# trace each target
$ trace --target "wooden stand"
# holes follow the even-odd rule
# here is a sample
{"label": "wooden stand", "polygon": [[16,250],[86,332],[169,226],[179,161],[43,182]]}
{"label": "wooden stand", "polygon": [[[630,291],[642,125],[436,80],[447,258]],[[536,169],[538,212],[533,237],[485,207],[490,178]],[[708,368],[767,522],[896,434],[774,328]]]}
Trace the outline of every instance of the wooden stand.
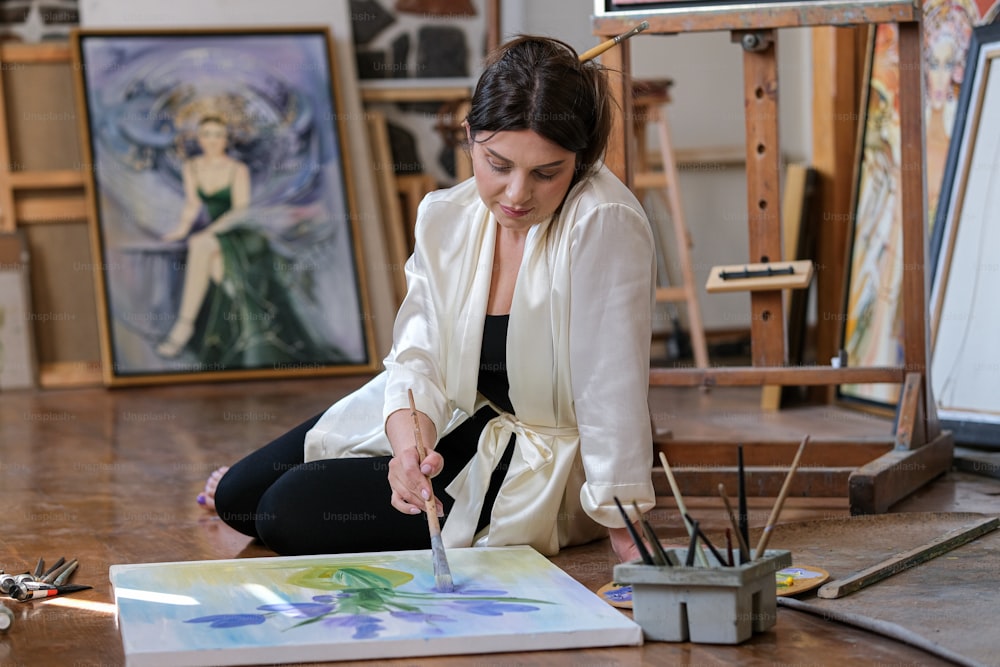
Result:
{"label": "wooden stand", "polygon": [[98,329],[92,315],[96,308],[92,274],[95,264],[89,248],[87,207],[84,192],[86,173],[81,163],[71,75],[71,58],[68,43],[12,44],[0,44],[0,228],[0,232],[24,231],[32,257],[31,264],[31,287],[39,385],[44,388],[62,388],[99,385],[102,381]]}
{"label": "wooden stand", "polygon": [[[903,384],[895,436],[875,459],[864,462],[863,456],[872,452],[871,443],[841,442],[833,452],[819,450],[833,445],[820,445],[815,435],[791,493],[799,495],[848,495],[852,514],[880,513],[950,467],[954,445],[950,432],[941,432],[927,374],[928,339],[926,318],[927,286],[925,273],[926,233],[924,204],[921,10],[918,2],[762,3],[748,22],[745,8],[706,2],[702,8],[660,9],[607,13],[593,18],[593,32],[602,41],[627,31],[645,19],[650,27],[634,39],[644,39],[644,35],[727,30],[743,49],[750,263],[781,260],[779,151],[778,140],[778,75],[776,57],[776,29],[783,28],[834,25],[861,25],[891,22],[899,24],[899,111],[901,126],[902,189],[903,263],[912,269],[904,272],[902,296],[905,331],[904,366],[895,367],[835,368],[831,366],[787,367],[781,289],[751,292],[752,366],[705,369],[652,369],[649,382],[655,386],[721,386],[824,385],[889,382]],[[633,116],[630,82],[630,41],[626,41],[602,55],[604,66],[624,74],[613,82],[614,93],[626,119]],[[630,124],[617,121],[606,164],[628,184],[633,185]],[[762,468],[753,487],[759,495],[775,495],[786,470],[782,466],[769,472]],[[696,473],[688,485],[711,493],[708,477],[717,480],[724,469],[702,463],[701,480]],[[691,452],[684,452],[682,443],[672,440],[667,457],[696,459],[706,443],[692,443]],[[771,466],[790,463],[796,447],[792,442],[780,443],[781,456],[768,458]],[[735,461],[735,454],[725,451],[725,461]],[[753,466],[754,454],[748,451],[748,466]]]}

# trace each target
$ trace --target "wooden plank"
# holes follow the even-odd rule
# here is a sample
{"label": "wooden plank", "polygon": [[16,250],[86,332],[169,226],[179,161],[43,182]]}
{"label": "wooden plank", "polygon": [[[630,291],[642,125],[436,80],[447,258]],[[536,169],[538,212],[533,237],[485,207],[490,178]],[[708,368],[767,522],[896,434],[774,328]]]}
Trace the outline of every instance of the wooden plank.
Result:
{"label": "wooden plank", "polygon": [[[805,453],[802,464],[803,468],[818,467],[860,467],[893,450],[891,437],[863,439],[831,438],[811,439],[811,445]],[[731,467],[737,459],[737,443],[732,440],[682,438],[656,442],[657,452],[663,452],[672,466],[702,466],[706,468],[722,468]],[[787,466],[794,457],[798,443],[791,440],[783,441],[771,440],[739,440],[743,446],[745,467]]]}
{"label": "wooden plank", "polygon": [[25,65],[47,63],[68,63],[72,60],[68,42],[17,43],[10,42],[8,43],[0,43],[0,60],[9,65],[16,64]]}
{"label": "wooden plank", "polygon": [[[16,220],[13,214],[14,208],[14,199],[10,179],[15,166],[12,162],[10,138],[7,116],[6,88],[4,72],[5,66],[0,66],[0,232],[13,232],[16,228]],[[0,59],[6,65],[6,59],[0,55]]]}
{"label": "wooden plank", "polygon": [[471,97],[472,92],[470,88],[466,86],[443,87],[439,86],[427,87],[375,88],[362,86],[361,91],[362,102],[369,103],[384,102],[388,103],[405,102],[443,102],[453,100],[462,100]]}
{"label": "wooden plank", "polygon": [[687,290],[683,287],[657,287],[655,294],[656,302],[681,302],[686,300],[688,296]]}
{"label": "wooden plank", "polygon": [[[814,270],[814,255],[807,241],[811,238],[806,229],[810,219],[806,212],[806,205],[811,202],[811,196],[814,189],[814,172],[803,163],[794,163],[785,167],[785,182],[782,197],[782,259],[789,262],[804,261],[808,263],[809,279],[806,286],[811,283]],[[808,293],[786,290],[784,294],[784,318],[788,340],[788,360],[792,363],[803,363],[802,348],[804,344],[806,320],[805,308],[809,297]],[[768,411],[775,411],[781,408],[783,389],[780,385],[765,385],[761,393],[761,409]]]}
{"label": "wooden plank", "polygon": [[[780,148],[778,132],[778,75],[776,55],[776,36],[773,31],[757,31],[753,33],[733,33],[732,38],[738,41],[751,36],[760,43],[759,48],[743,48],[743,63],[746,151],[747,204],[749,233],[749,263],[766,263],[780,260],[782,255],[780,221]],[[786,362],[782,291],[777,289],[751,292],[751,353],[753,366],[780,366]]]}
{"label": "wooden plank", "polygon": [[946,534],[925,544],[906,551],[848,577],[827,583],[818,590],[818,597],[826,599],[836,599],[857,591],[893,575],[937,557],[969,542],[997,528],[1000,521],[997,517],[989,517],[953,530]]}
{"label": "wooden plank", "polygon": [[[926,375],[927,361],[930,357],[927,310],[928,304],[928,282],[925,269],[928,252],[928,241],[925,200],[924,139],[923,50],[922,25],[918,22],[909,22],[899,25],[899,103],[901,154],[900,184],[902,209],[903,263],[901,298],[903,305],[903,329],[905,333],[903,341],[904,363],[908,369]],[[925,440],[937,437],[940,429],[930,383],[923,381],[921,389],[923,414],[927,416],[927,432],[925,437],[913,443],[917,447]]]}
{"label": "wooden plank", "polygon": [[39,373],[39,385],[45,389],[58,389],[95,386],[103,384],[101,361],[83,361],[53,362],[40,364]]}
{"label": "wooden plank", "polygon": [[901,392],[899,405],[895,439],[895,448],[901,450],[913,449],[917,444],[926,442],[925,424],[923,423],[921,405],[921,375],[917,373],[908,373]]}
{"label": "wooden plank", "polygon": [[[835,467],[813,468],[797,471],[788,493],[797,497],[817,497],[842,498],[847,495],[850,476],[855,467]],[[736,468],[675,467],[671,464],[672,470],[684,497],[695,496],[707,497],[718,493],[719,482],[724,483],[727,489],[737,489],[738,473]],[[778,495],[787,475],[788,467],[760,467],[744,470],[748,496],[773,498]],[[671,493],[664,474],[653,474],[654,490],[658,496]],[[767,517],[767,511],[763,517],[757,517],[763,522]]]}
{"label": "wooden plank", "polygon": [[[809,287],[813,274],[813,263],[810,259],[799,261],[777,261],[765,263],[753,263],[733,265],[716,266],[711,269],[705,288],[708,293],[740,292],[773,291],[779,289],[803,289]],[[730,274],[746,271],[765,271],[769,269],[777,271],[786,271],[789,267],[793,270],[793,274],[780,274],[768,276],[729,279],[723,278],[723,273]]]}
{"label": "wooden plank", "polygon": [[628,31],[643,20],[649,21],[650,27],[644,32],[666,34],[703,31],[801,27],[821,25],[856,25],[919,20],[921,10],[919,2],[907,1],[865,2],[834,0],[821,3],[758,3],[750,10],[744,5],[726,5],[707,3],[700,7],[662,8],[638,8],[632,11],[621,11],[592,17],[593,33],[609,37]]}
{"label": "wooden plank", "polygon": [[954,442],[950,431],[943,431],[938,437],[916,449],[891,451],[855,471],[849,481],[849,498],[852,515],[885,513],[895,503],[908,496],[928,482],[949,470],[953,461]]}
{"label": "wooden plank", "polygon": [[609,86],[614,108],[620,111],[614,115],[608,143],[604,158],[605,165],[623,182],[633,188],[634,154],[634,124],[623,120],[634,118],[632,87],[630,70],[631,60],[631,40],[626,40],[601,55],[601,63],[609,72]]}
{"label": "wooden plank", "polygon": [[56,189],[77,187],[82,188],[86,186],[85,173],[79,170],[65,169],[63,170],[45,170],[12,172],[9,177],[11,186],[15,188],[28,189],[43,189],[52,188]]}
{"label": "wooden plank", "polygon": [[688,368],[651,368],[650,373],[650,385],[655,386],[757,386],[763,384],[806,385],[825,385],[843,383],[904,383],[906,371],[901,367],[859,367],[837,368],[829,366],[810,366],[788,367],[774,366],[770,367],[722,367],[706,369]]}
{"label": "wooden plank", "polygon": [[85,196],[81,195],[56,199],[43,196],[22,196],[17,198],[14,206],[15,216],[20,224],[47,223],[63,223],[77,221],[86,221],[88,217],[88,209]]}
{"label": "wooden plank", "polygon": [[369,110],[367,114],[367,123],[370,145],[375,165],[374,174],[381,207],[381,218],[389,262],[387,268],[395,294],[395,307],[398,308],[406,294],[406,282],[404,266],[409,254],[407,228],[397,188],[385,115],[381,111]]}
{"label": "wooden plank", "polygon": [[[825,361],[837,356],[841,335],[847,255],[846,251],[852,216],[852,194],[860,140],[860,90],[864,78],[862,68],[867,58],[868,28],[850,28],[826,26],[812,29],[812,166],[817,172],[817,209],[823,213],[816,231],[816,307],[818,314],[815,331],[816,358]],[[835,396],[835,387],[814,387],[808,393],[813,402],[830,403]]]}

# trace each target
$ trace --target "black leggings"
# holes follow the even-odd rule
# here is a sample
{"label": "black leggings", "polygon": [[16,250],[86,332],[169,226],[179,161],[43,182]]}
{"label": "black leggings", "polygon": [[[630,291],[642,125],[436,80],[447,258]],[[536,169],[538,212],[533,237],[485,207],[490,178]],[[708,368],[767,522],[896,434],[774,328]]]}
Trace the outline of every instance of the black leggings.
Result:
{"label": "black leggings", "polygon": [[[389,456],[333,459],[304,462],[304,437],[322,415],[317,415],[234,464],[219,482],[215,496],[216,509],[223,521],[240,532],[258,539],[280,555],[293,555],[425,549],[431,546],[425,514],[407,515],[391,506],[391,489],[387,480]],[[438,442],[435,448],[444,458],[444,470],[432,480],[435,495],[443,504],[446,521],[454,501],[444,490],[475,454],[478,438],[485,425],[496,414],[491,408],[484,408]],[[491,509],[513,452],[513,437],[494,473],[479,522],[480,529],[488,523]]]}

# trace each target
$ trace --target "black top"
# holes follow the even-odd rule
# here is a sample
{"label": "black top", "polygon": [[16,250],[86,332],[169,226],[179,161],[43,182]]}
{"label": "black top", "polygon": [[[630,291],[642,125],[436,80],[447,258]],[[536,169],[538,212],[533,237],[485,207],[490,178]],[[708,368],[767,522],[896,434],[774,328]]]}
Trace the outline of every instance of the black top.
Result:
{"label": "black top", "polygon": [[513,413],[513,407],[510,401],[506,359],[506,340],[509,315],[487,315],[485,321],[478,378],[478,390],[488,399],[508,412]]}

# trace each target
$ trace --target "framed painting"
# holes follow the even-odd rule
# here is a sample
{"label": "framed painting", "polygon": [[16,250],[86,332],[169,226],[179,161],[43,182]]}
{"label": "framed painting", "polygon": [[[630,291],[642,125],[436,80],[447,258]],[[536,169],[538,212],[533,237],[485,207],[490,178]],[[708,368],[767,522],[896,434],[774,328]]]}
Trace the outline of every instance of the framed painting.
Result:
{"label": "framed painting", "polygon": [[[841,342],[849,366],[899,366],[903,364],[902,279],[902,214],[900,194],[901,173],[905,166],[900,164],[900,130],[898,112],[898,32],[895,24],[879,24],[874,28],[865,85],[862,124],[855,189]],[[956,116],[959,89],[964,77],[966,58],[973,28],[996,13],[997,0],[925,0],[923,7],[923,67],[925,79],[925,170],[928,233],[930,235],[943,178],[944,166]],[[837,387],[838,398],[886,411],[894,410],[899,399],[899,384],[844,384]]]}
{"label": "framed painting", "polygon": [[1000,24],[977,27],[973,34],[958,110],[955,137],[948,155],[942,199],[934,229],[932,253],[937,259],[930,299],[931,331],[930,380],[942,425],[955,433],[955,441],[1000,448],[1000,353],[994,341],[1000,328],[1000,313],[996,307],[996,292],[1000,287],[1000,230],[995,223],[1000,202]]}
{"label": "framed painting", "polygon": [[456,590],[445,594],[435,589],[430,550],[323,556],[282,557],[112,566],[110,570],[126,661],[129,666],[271,664],[510,652],[643,644],[642,628],[530,547],[451,549],[448,556]]}
{"label": "framed painting", "polygon": [[32,326],[32,320],[41,319],[40,314],[33,313],[30,304],[29,275],[29,257],[23,233],[0,233],[0,391],[31,388],[36,385],[37,371]]}
{"label": "framed painting", "polygon": [[100,319],[104,378],[107,385],[373,372],[376,361],[351,178],[352,164],[344,139],[347,121],[339,109],[338,75],[328,28],[213,30],[75,30],[71,36],[83,138]]}

